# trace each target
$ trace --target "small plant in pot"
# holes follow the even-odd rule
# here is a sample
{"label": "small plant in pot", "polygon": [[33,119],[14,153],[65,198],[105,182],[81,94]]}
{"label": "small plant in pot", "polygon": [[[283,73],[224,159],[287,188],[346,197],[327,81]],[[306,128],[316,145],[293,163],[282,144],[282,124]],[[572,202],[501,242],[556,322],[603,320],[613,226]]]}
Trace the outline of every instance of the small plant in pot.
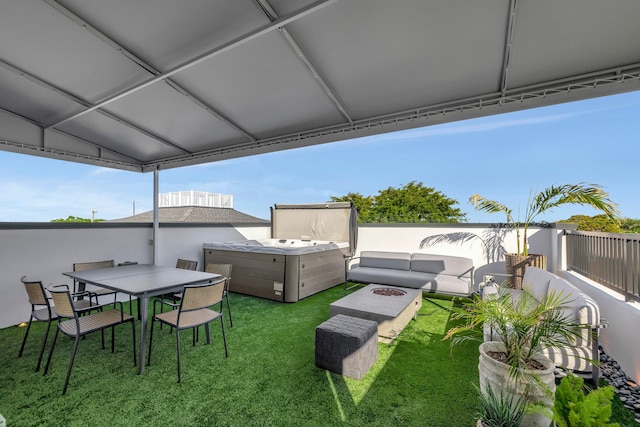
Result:
{"label": "small plant in pot", "polygon": [[523,399],[514,399],[501,393],[496,394],[491,387],[486,386],[483,390],[476,386],[480,400],[480,409],[477,427],[519,427],[525,414],[526,404]]}
{"label": "small plant in pot", "polygon": [[619,222],[619,212],[616,204],[611,201],[608,194],[599,185],[580,183],[548,187],[537,194],[530,193],[524,215],[524,220],[521,221],[519,216],[514,220],[512,209],[501,203],[486,198],[478,194],[472,195],[469,200],[476,210],[489,213],[502,213],[506,215],[507,225],[516,229],[517,249],[516,253],[506,254],[505,261],[507,273],[512,275],[508,285],[521,289],[521,280],[526,266],[531,265],[546,269],[546,257],[539,254],[529,254],[528,241],[528,229],[540,215],[562,205],[573,204],[591,207],[601,212],[617,223]]}
{"label": "small plant in pot", "polygon": [[[555,388],[554,363],[540,352],[546,348],[568,346],[579,333],[581,326],[574,323],[565,311],[568,301],[561,293],[549,292],[539,302],[528,292],[521,292],[517,298],[507,289],[501,288],[497,296],[485,298],[474,296],[473,300],[453,309],[452,318],[462,320],[462,324],[449,330],[444,339],[452,339],[452,346],[471,340],[480,340],[479,372],[481,388],[491,387],[496,395],[504,394],[512,399],[522,399],[527,403],[528,411],[521,426],[549,426]],[[485,338],[493,341],[484,342]]]}

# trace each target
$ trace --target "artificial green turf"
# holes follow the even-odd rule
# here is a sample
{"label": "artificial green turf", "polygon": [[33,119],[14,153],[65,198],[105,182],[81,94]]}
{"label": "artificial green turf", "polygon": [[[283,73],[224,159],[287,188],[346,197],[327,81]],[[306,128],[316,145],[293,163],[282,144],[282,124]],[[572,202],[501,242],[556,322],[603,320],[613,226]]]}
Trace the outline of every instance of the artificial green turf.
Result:
{"label": "artificial green turf", "polygon": [[59,337],[49,374],[45,377],[34,371],[44,324],[34,324],[23,357],[16,358],[25,329],[13,327],[0,330],[0,346],[4,359],[0,369],[0,412],[11,426],[59,425],[64,426],[218,425],[223,426],[396,426],[474,426],[478,406],[472,382],[477,383],[478,344],[459,345],[451,353],[448,342],[441,339],[450,326],[448,309],[454,304],[450,300],[425,298],[418,319],[410,323],[392,344],[379,343],[377,362],[362,380],[355,380],[317,368],[314,363],[315,327],[328,318],[329,304],[351,292],[338,286],[294,304],[287,304],[231,293],[233,328],[226,321],[229,358],[224,358],[219,322],[212,324],[212,344],[206,347],[202,330],[198,346],[192,347],[190,331],[182,332],[182,383],[177,385],[175,338],[166,328],[155,331],[152,365],[140,376],[132,362],[130,328],[126,325],[117,329],[115,354],[100,348],[100,334],[94,334],[81,341],[67,394],[60,396],[73,342],[69,338]]}

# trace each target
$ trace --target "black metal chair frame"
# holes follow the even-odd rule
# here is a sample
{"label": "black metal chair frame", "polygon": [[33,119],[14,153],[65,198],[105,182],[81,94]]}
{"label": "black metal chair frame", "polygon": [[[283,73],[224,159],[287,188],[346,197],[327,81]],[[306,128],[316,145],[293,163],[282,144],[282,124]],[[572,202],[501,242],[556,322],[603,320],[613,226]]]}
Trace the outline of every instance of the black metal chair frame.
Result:
{"label": "black metal chair frame", "polygon": [[[218,271],[213,271],[216,269],[210,269],[210,265],[229,265],[229,270],[225,277],[225,286],[223,296],[223,300],[226,301],[227,310],[229,318],[230,327],[233,327],[233,324],[231,311],[228,293],[229,293],[229,290],[231,279],[232,264],[221,264],[211,263],[206,265],[205,271],[212,273],[218,273]],[[223,307],[223,303],[221,300],[220,311],[222,312]]]}
{"label": "black metal chair frame", "polygon": [[[77,309],[73,303],[73,296],[66,285],[54,287],[49,289],[57,308],[58,318],[58,324],[43,375],[47,374],[54,351],[59,331],[68,336],[74,338],[74,343],[62,394],[66,393],[80,338],[93,332],[102,331],[102,346],[104,350],[104,330],[111,327],[111,346],[112,354],[115,350],[115,326],[130,322],[132,327],[134,367],[137,363],[136,352],[135,320],[133,316],[124,313],[122,303],[117,301],[110,303],[85,309]],[[80,316],[88,311],[98,307],[102,308],[113,305],[113,309],[105,310]]]}
{"label": "black metal chair frame", "polygon": [[[171,306],[176,306],[180,300],[182,296],[182,292],[171,292],[173,293],[162,294],[157,297],[163,304]],[[189,260],[178,258],[176,264],[176,268],[195,271],[197,269],[198,261]],[[173,328],[170,328],[170,332],[172,332]],[[163,311],[163,308],[160,309]],[[154,304],[155,307],[155,301]],[[162,323],[161,326],[162,329]]]}
{"label": "black metal chair frame", "polygon": [[[46,321],[47,323],[35,371],[39,371],[50,329],[51,323],[58,318],[55,308],[50,304],[50,297],[47,297],[44,287],[41,281],[37,281],[27,280],[27,276],[23,276],[20,280],[24,285],[28,295],[31,306],[31,313],[20,349],[18,357],[22,356],[33,319],[40,321]],[[36,308],[38,307],[45,307],[43,308]]]}
{"label": "black metal chair frame", "polygon": [[[196,332],[199,326],[205,325],[206,341],[208,346],[210,343],[210,330],[209,326],[212,321],[220,318],[222,335],[226,358],[228,358],[228,352],[224,326],[223,316],[221,311],[212,310],[210,307],[221,303],[224,289],[224,279],[219,280],[211,283],[185,286],[183,296],[178,304],[173,304],[160,300],[155,300],[150,334],[147,366],[150,365],[152,349],[154,326],[156,321],[176,329],[177,364],[178,376],[178,383],[181,383],[181,367],[180,330],[192,329],[192,334],[193,346],[196,346]],[[222,292],[220,292],[220,297],[216,297],[214,292],[212,298],[208,297],[199,303],[193,303],[190,293],[210,287],[222,286]],[[189,313],[198,312],[205,314],[201,320],[197,320],[189,319]],[[156,313],[159,305],[161,310],[164,305],[169,305],[174,307],[173,311]],[[176,313],[175,323],[170,318],[171,314]],[[181,324],[181,319],[187,318],[187,324]]]}

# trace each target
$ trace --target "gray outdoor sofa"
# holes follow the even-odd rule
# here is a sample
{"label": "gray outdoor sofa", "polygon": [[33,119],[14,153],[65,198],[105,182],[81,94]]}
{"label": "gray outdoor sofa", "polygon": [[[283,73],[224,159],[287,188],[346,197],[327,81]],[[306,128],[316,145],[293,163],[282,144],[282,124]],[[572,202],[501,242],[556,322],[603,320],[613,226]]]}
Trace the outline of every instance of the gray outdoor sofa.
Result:
{"label": "gray outdoor sofa", "polygon": [[347,280],[355,282],[383,284],[409,288],[423,289],[423,291],[456,296],[469,296],[474,292],[473,281],[473,261],[469,258],[441,255],[418,253],[375,251],[362,251],[359,257],[353,259],[358,261],[351,265],[347,272]]}

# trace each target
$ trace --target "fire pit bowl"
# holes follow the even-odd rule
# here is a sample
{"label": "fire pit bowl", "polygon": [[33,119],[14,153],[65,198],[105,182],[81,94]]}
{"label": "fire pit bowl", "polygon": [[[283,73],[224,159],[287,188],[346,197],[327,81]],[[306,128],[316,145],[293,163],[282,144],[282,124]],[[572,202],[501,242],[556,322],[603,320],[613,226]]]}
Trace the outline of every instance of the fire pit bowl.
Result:
{"label": "fire pit bowl", "polygon": [[401,290],[396,288],[374,288],[371,292],[377,295],[390,296],[402,296],[406,295],[406,291]]}

